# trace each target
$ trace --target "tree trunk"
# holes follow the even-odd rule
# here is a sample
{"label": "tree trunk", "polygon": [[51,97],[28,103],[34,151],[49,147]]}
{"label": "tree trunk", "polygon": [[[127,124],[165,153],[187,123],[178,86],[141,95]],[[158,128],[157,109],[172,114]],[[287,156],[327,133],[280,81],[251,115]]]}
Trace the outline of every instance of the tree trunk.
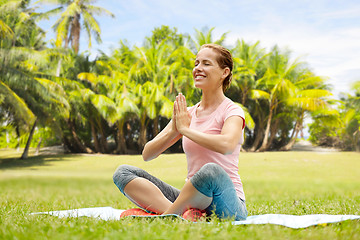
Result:
{"label": "tree trunk", "polygon": [[85,146],[85,145],[81,143],[81,141],[78,136],[75,130],[75,128],[71,120],[69,118],[68,122],[68,125],[72,134],[74,141],[78,148],[81,152],[89,153],[93,153],[93,151],[89,148]]}
{"label": "tree trunk", "polygon": [[268,140],[268,142],[265,150],[266,150],[270,149],[271,145],[272,144],[278,130],[279,122],[280,122],[278,117],[275,121],[275,122],[272,126],[270,132],[270,136]]}
{"label": "tree trunk", "polygon": [[101,120],[100,122],[99,125],[100,123],[99,129],[100,127],[100,137],[101,145],[102,153],[108,153],[108,146],[106,137],[103,129],[101,125]]}
{"label": "tree trunk", "polygon": [[263,127],[261,123],[261,126],[259,122],[259,127],[256,127],[254,131],[255,131],[255,139],[250,149],[247,150],[254,153],[257,149],[260,143],[263,138],[263,130],[262,132]]}
{"label": "tree trunk", "polygon": [[270,110],[268,118],[267,125],[264,136],[264,139],[261,146],[257,151],[265,151],[268,143],[268,141],[270,129],[272,119],[273,109],[272,111],[272,106],[270,106]]}
{"label": "tree trunk", "polygon": [[123,128],[124,122],[123,120],[119,120],[117,126],[118,130],[116,135],[117,139],[117,144],[116,153],[123,154],[127,154],[128,152],[128,150],[126,144],[126,140],[125,140]]}
{"label": "tree trunk", "polygon": [[146,143],[146,137],[147,133],[146,126],[146,115],[145,111],[142,115],[141,119],[140,120],[140,131],[139,142],[139,146],[141,150],[141,152],[144,147]]}
{"label": "tree trunk", "polygon": [[72,38],[71,40],[72,42],[72,47],[75,53],[78,54],[79,50],[79,46],[80,32],[81,27],[80,26],[80,15],[78,14],[76,14],[72,22],[71,34]]}
{"label": "tree trunk", "polygon": [[40,138],[38,145],[37,145],[35,154],[38,155],[39,154],[42,141],[42,138]]}
{"label": "tree trunk", "polygon": [[301,126],[302,124],[301,123],[297,121],[295,125],[295,126],[291,139],[290,137],[290,141],[284,146],[280,148],[280,151],[289,151],[295,143],[299,132],[300,132]]}
{"label": "tree trunk", "polygon": [[243,91],[242,96],[241,103],[244,107],[247,99],[248,90],[250,90],[246,87]]}
{"label": "tree trunk", "polygon": [[356,131],[354,134],[355,140],[354,144],[355,150],[356,152],[360,152],[359,139],[360,131]]}
{"label": "tree trunk", "polygon": [[153,130],[154,138],[157,134],[158,136],[159,130],[159,117],[158,116],[153,120],[154,124],[154,128]]}
{"label": "tree trunk", "polygon": [[24,159],[28,158],[28,153],[30,146],[33,136],[38,120],[37,118],[36,118],[30,132],[25,148],[23,153],[20,159]]}
{"label": "tree trunk", "polygon": [[94,124],[92,120],[90,120],[91,130],[92,135],[94,142],[95,153],[96,152],[100,152],[100,148],[98,139],[96,130]]}

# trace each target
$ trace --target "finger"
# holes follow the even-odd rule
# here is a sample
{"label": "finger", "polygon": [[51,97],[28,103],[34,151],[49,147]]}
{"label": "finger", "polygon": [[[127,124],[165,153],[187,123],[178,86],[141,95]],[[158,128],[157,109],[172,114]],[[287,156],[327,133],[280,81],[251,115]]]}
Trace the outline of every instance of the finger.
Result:
{"label": "finger", "polygon": [[183,98],[181,97],[183,96],[180,92],[178,96],[179,102],[182,102]]}
{"label": "finger", "polygon": [[183,111],[186,111],[187,110],[187,106],[185,97],[183,94],[181,97],[182,102],[182,106],[181,106]]}
{"label": "finger", "polygon": [[181,109],[182,102],[181,101],[181,93],[180,93],[176,96],[176,100],[175,101],[177,105],[177,111],[180,111]]}
{"label": "finger", "polygon": [[179,112],[179,108],[178,103],[176,100],[174,103],[174,113],[175,117]]}
{"label": "finger", "polygon": [[174,101],[173,108],[173,115],[175,118],[176,114],[176,101]]}
{"label": "finger", "polygon": [[184,108],[184,110],[187,110],[187,104],[185,96],[183,96]]}

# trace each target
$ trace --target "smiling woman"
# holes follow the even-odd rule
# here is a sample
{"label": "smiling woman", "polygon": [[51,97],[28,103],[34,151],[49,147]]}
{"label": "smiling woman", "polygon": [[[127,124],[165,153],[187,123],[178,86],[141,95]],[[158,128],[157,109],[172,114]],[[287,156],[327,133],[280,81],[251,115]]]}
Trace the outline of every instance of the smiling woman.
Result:
{"label": "smiling woman", "polygon": [[[183,148],[186,155],[188,166],[187,180],[181,191],[169,185],[139,168],[123,165],[116,170],[113,177],[114,182],[122,193],[138,206],[149,212],[160,214],[180,214],[193,220],[194,215],[199,216],[199,210],[209,215],[214,214],[219,218],[241,220],[246,219],[247,213],[243,188],[238,171],[238,165],[240,149],[243,142],[244,116],[244,111],[223,94],[231,80],[231,73],[233,65],[232,57],[229,51],[221,46],[213,44],[206,44],[201,47],[196,57],[193,75],[196,87],[202,90],[202,100],[193,107],[187,107],[185,96],[180,93],[174,103],[173,118],[167,126],[152,140],[145,145],[142,156],[144,160],[148,161],[155,158],[181,138],[183,138]],[[134,210],[130,210],[131,214],[135,214]],[[145,211],[141,214],[148,215]]]}
{"label": "smiling woman", "polygon": [[[233,61],[230,52],[226,49],[213,44],[206,44],[201,47],[200,51],[197,56],[195,62],[195,66],[193,70],[193,75],[195,82],[195,87],[202,88],[196,85],[202,79],[206,78],[206,71],[213,71],[212,76],[213,74],[215,79],[222,79],[220,85],[215,82],[214,85],[217,86],[221,86],[224,92],[229,88],[231,81],[232,77]],[[218,75],[216,75],[216,70],[218,70]]]}

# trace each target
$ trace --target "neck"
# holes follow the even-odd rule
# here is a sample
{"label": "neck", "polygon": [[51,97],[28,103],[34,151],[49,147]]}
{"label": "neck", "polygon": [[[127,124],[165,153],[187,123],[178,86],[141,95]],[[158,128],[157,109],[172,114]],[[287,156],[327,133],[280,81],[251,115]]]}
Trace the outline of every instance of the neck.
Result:
{"label": "neck", "polygon": [[226,98],[222,90],[221,88],[220,91],[211,92],[203,91],[202,95],[201,104],[202,108],[205,109],[209,107],[216,106],[218,105]]}

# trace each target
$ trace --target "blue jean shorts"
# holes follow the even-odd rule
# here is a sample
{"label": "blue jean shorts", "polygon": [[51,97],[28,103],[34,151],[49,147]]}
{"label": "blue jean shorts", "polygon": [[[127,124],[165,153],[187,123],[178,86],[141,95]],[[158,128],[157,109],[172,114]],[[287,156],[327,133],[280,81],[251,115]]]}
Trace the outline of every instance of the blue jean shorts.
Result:
{"label": "blue jean shorts", "polygon": [[229,176],[222,167],[214,163],[207,163],[196,173],[194,175],[190,180],[194,187],[200,192],[206,196],[213,199],[211,204],[206,210],[208,215],[215,214],[218,218],[222,219],[245,220],[248,213],[246,207],[245,200],[241,199],[237,196],[235,188],[233,183]]}

